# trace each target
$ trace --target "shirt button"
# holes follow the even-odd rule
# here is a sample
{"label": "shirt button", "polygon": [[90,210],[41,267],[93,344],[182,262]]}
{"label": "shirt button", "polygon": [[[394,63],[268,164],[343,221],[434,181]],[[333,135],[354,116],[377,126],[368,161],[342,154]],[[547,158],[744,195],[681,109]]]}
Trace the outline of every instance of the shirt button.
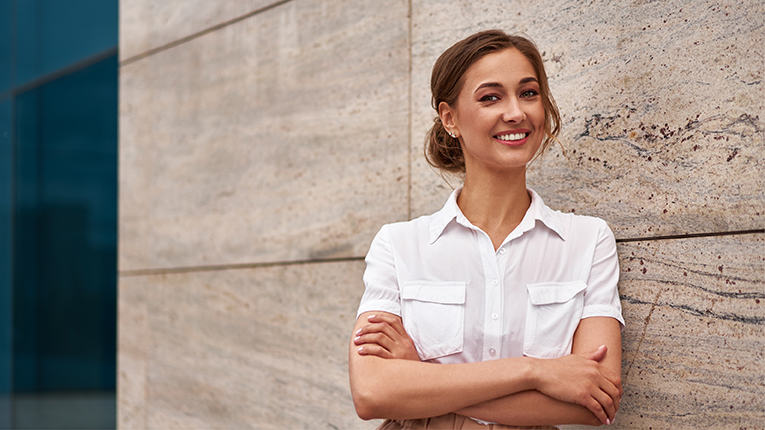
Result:
{"label": "shirt button", "polygon": [[496,286],[497,284],[498,286],[498,281],[499,280],[496,279],[492,280],[492,285]]}
{"label": "shirt button", "polygon": [[489,353],[492,357],[496,355],[496,350],[492,348],[489,351]]}
{"label": "shirt button", "polygon": [[493,318],[491,319],[497,320],[499,316],[498,313],[492,313],[491,317]]}
{"label": "shirt button", "polygon": [[503,255],[506,254],[507,250],[506,252],[506,249],[503,247],[499,249],[499,253]]}

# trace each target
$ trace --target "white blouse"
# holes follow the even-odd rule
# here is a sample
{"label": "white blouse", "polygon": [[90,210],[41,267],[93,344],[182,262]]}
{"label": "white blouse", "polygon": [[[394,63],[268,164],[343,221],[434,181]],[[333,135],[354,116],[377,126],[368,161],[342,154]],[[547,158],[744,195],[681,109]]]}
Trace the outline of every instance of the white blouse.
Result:
{"label": "white blouse", "polygon": [[529,189],[531,204],[521,223],[515,228],[496,251],[488,235],[470,223],[456,204],[461,189],[456,189],[440,211],[411,221],[384,225],[374,239],[366,258],[367,267],[363,278],[366,288],[358,312],[383,311],[400,316],[422,360],[437,363],[475,362],[523,355],[541,358],[555,358],[571,353],[573,335],[581,319],[596,316],[613,317],[624,326],[617,288],[619,270],[614,236],[605,222],[597,218],[563,213],[549,209],[534,191]]}

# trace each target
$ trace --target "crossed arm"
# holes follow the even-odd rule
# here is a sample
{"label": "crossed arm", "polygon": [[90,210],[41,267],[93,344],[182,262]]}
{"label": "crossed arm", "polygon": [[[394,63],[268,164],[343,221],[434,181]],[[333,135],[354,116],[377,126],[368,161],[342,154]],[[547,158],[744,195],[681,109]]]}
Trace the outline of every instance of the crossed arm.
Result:
{"label": "crossed arm", "polygon": [[612,318],[596,317],[582,320],[574,336],[572,355],[550,360],[519,357],[476,363],[438,365],[420,362],[413,344],[404,330],[399,317],[383,312],[370,312],[361,315],[356,322],[349,352],[351,388],[357,412],[362,419],[381,418],[402,419],[435,416],[451,412],[508,425],[586,424],[595,425],[612,422],[622,394],[620,374],[621,360],[621,344],[619,323]]}

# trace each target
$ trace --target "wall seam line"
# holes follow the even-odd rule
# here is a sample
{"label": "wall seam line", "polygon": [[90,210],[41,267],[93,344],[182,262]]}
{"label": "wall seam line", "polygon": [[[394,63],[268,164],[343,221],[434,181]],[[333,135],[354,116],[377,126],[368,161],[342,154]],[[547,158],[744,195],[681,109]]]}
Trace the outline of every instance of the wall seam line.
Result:
{"label": "wall seam line", "polygon": [[301,265],[323,263],[350,262],[363,261],[365,257],[342,257],[344,258],[320,259],[314,259],[287,261],[252,263],[230,264],[195,266],[167,268],[126,270],[117,272],[119,277],[149,276],[153,275],[176,274],[196,272],[202,272],[232,270],[284,266]]}
{"label": "wall seam line", "polygon": [[408,26],[408,80],[407,84],[408,90],[408,136],[407,140],[408,152],[408,179],[407,202],[407,219],[412,219],[412,186],[413,154],[412,147],[413,143],[412,118],[413,114],[412,101],[412,90],[413,68],[412,52],[413,48],[413,15],[412,0],[408,0],[408,15],[409,19]]}
{"label": "wall seam line", "polygon": [[252,11],[240,16],[184,37],[128,58],[119,63],[120,67],[123,67],[158,53],[178,46],[200,37],[216,31],[254,16],[283,5],[293,0],[282,0],[277,2]]}
{"label": "wall seam line", "polygon": [[615,240],[618,243],[665,240],[686,239],[691,238],[712,237],[757,234],[765,233],[765,229],[753,229],[749,230],[744,230],[721,232],[693,233],[678,235],[671,235],[647,237],[625,238]]}
{"label": "wall seam line", "polygon": [[[175,274],[186,273],[245,269],[297,265],[342,262],[350,262],[363,261],[365,257],[341,257],[343,258],[320,259],[312,259],[285,261],[279,261],[254,263],[208,265],[179,267],[148,269],[139,269],[118,271],[118,277],[150,276],[152,275]],[[617,243],[660,240],[682,239],[708,237],[732,236],[754,234],[765,234],[765,229],[755,229],[753,230],[747,230],[726,232],[704,233],[681,235],[648,237],[644,238],[636,238],[616,239]]]}

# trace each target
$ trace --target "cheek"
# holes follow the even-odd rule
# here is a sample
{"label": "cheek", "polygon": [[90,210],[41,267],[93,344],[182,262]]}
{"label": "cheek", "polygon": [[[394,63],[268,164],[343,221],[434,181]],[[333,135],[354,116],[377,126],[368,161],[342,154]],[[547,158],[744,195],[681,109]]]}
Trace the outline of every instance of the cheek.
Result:
{"label": "cheek", "polygon": [[535,122],[539,128],[544,128],[545,124],[546,114],[545,116],[545,111],[543,106],[541,106],[537,109],[534,111]]}

